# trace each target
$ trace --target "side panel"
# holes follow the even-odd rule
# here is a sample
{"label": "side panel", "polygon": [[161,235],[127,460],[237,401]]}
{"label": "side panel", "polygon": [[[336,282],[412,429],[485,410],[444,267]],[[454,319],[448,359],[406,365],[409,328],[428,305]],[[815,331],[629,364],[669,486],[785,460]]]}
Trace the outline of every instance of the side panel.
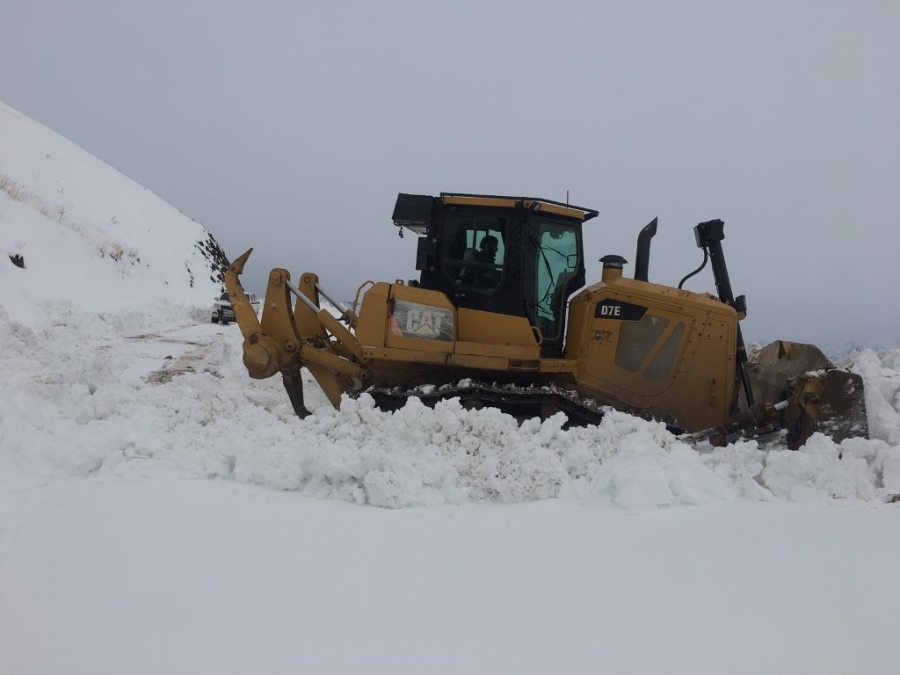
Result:
{"label": "side panel", "polygon": [[713,338],[702,338],[689,345],[693,353],[686,355],[684,365],[686,372],[680,374],[677,384],[673,387],[667,400],[650,409],[656,417],[676,419],[678,424],[689,431],[697,431],[719,425],[730,412],[730,402],[734,391],[735,365],[734,342]]}
{"label": "side panel", "polygon": [[498,345],[514,345],[538,350],[537,337],[529,322],[526,318],[499,314],[465,308],[458,308],[458,339],[462,341]]}
{"label": "side panel", "polygon": [[443,293],[399,284],[376,283],[366,292],[362,301],[355,335],[366,348],[389,348],[448,353],[452,352],[456,336],[456,310]]}
{"label": "side panel", "polygon": [[537,373],[541,370],[540,349],[537,335],[526,318],[463,308],[457,310],[443,293],[411,286],[380,283],[369,289],[363,299],[356,334],[373,363],[374,381],[404,382],[401,377],[435,383],[464,376],[478,376],[477,371],[487,371],[490,379],[503,378],[508,371],[511,377],[520,377],[525,373]]}
{"label": "side panel", "polygon": [[623,279],[609,285],[601,283],[573,299],[570,329],[581,330],[581,336],[571,335],[567,355],[579,359],[579,385],[584,393],[627,407],[650,411],[658,418],[669,420],[688,430],[700,430],[720,423],[730,410],[735,388],[736,314],[733,309],[707,296],[684,291],[674,295],[671,289]]}
{"label": "side panel", "polygon": [[372,347],[383,347],[385,343],[385,336],[389,307],[388,303],[390,290],[390,283],[377,283],[366,291],[360,306],[359,317],[355,332],[358,339],[363,346]]}

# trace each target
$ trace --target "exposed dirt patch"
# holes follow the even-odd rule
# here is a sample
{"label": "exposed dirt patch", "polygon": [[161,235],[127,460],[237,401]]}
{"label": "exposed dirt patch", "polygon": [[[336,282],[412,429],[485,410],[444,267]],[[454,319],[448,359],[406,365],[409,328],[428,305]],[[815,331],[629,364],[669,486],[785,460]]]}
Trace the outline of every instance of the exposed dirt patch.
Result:
{"label": "exposed dirt patch", "polygon": [[166,357],[170,364],[165,367],[154,372],[147,376],[144,380],[149,384],[165,384],[171,381],[175,377],[182,374],[196,372],[198,365],[202,363],[205,358],[207,345],[202,345],[199,349],[191,350],[177,359],[170,357]]}
{"label": "exposed dirt patch", "polygon": [[[126,339],[131,341],[148,342],[176,345],[180,347],[175,353],[181,353],[185,347],[191,348],[179,356],[166,356],[164,366],[146,376],[144,380],[149,384],[164,384],[170,382],[174,377],[186,373],[197,372],[200,365],[204,363],[212,340],[187,339],[176,337],[168,332],[162,335],[151,333],[130,336]],[[183,326],[171,332],[176,332],[184,328]],[[219,376],[216,372],[210,371],[214,375]]]}

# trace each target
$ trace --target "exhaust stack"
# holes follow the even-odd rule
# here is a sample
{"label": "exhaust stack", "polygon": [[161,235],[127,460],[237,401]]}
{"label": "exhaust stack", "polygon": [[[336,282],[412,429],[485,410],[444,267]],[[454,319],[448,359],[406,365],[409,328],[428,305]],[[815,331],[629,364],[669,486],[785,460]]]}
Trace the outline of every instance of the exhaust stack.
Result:
{"label": "exhaust stack", "polygon": [[654,218],[651,222],[642,229],[638,237],[637,245],[634,280],[648,281],[649,261],[651,240],[655,235],[657,231],[658,218]]}

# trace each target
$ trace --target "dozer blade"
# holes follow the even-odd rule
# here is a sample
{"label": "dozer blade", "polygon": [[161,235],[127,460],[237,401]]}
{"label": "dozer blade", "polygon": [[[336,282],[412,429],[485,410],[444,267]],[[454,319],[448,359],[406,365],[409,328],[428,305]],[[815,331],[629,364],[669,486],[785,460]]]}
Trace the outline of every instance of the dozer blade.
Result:
{"label": "dozer blade", "polygon": [[863,380],[859,375],[835,367],[819,348],[815,345],[777,341],[766,346],[751,358],[747,368],[748,378],[755,401],[778,401],[789,399],[793,402],[784,412],[782,422],[788,433],[788,442],[791,447],[800,447],[815,430],[830,436],[836,443],[851,437],[868,437],[868,431]]}
{"label": "dozer blade", "polygon": [[855,437],[868,438],[868,421],[865,406],[864,384],[860,375],[845,370],[835,369],[827,372],[825,376],[826,382],[819,409],[819,430],[839,442],[846,438]]}

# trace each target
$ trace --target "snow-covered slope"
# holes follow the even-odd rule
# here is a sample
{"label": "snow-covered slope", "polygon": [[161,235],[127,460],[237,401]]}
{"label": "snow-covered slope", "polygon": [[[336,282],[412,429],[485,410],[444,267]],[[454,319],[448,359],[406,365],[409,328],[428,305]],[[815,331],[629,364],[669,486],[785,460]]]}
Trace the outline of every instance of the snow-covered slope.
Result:
{"label": "snow-covered slope", "polygon": [[210,233],[203,227],[128,178],[54,132],[0,102],[0,304],[15,320],[32,321],[40,315],[39,306],[48,299],[65,299],[92,311],[110,311],[138,307],[162,301],[207,306],[221,286],[221,274],[226,258]]}

